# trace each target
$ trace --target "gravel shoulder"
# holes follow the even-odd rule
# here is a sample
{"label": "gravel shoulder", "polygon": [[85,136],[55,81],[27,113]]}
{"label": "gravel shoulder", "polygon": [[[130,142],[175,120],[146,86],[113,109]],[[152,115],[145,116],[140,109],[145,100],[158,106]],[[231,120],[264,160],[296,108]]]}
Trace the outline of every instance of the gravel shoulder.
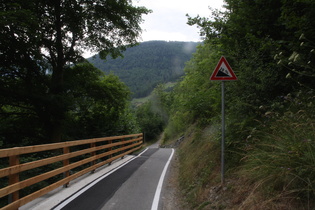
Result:
{"label": "gravel shoulder", "polygon": [[179,176],[179,161],[177,152],[175,149],[175,153],[169,166],[167,174],[167,178],[165,180],[164,185],[161,196],[162,204],[162,206],[158,209],[163,210],[189,210],[185,204],[181,196],[179,185],[178,174]]}

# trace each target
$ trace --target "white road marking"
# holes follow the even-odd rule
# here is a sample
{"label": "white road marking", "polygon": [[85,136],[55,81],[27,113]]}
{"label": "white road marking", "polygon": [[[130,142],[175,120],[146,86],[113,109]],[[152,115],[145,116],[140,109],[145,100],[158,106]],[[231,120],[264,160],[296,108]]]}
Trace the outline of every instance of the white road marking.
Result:
{"label": "white road marking", "polygon": [[163,183],[166,173],[167,170],[171,160],[174,153],[174,149],[172,149],[172,152],[164,168],[159,180],[156,191],[154,197],[152,205],[151,210],[158,210],[158,206]]}

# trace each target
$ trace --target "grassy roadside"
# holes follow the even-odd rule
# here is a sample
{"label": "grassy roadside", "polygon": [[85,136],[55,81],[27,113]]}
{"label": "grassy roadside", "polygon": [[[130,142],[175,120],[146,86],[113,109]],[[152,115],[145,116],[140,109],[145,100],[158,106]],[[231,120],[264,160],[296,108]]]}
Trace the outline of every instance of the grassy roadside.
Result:
{"label": "grassy roadside", "polygon": [[[314,132],[315,124],[313,119],[304,111],[299,110],[294,113],[292,112],[284,113],[283,116],[277,116],[277,120],[271,122],[254,131],[250,137],[251,143],[243,155],[243,158],[238,166],[228,168],[226,172],[226,182],[224,186],[221,186],[220,174],[220,135],[218,125],[214,125],[201,129],[195,125],[191,125],[184,133],[185,138],[181,143],[178,149],[179,166],[178,175],[179,186],[182,198],[188,203],[189,209],[308,209],[313,209],[315,206],[312,198],[314,197],[314,179],[315,151],[314,142],[315,136]],[[170,144],[169,141],[164,144]]]}

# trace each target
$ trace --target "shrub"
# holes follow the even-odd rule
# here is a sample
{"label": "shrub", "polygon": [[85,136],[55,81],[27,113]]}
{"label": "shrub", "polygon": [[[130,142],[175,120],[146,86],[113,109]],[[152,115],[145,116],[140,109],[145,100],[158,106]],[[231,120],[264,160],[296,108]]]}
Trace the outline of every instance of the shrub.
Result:
{"label": "shrub", "polygon": [[[277,113],[271,112],[266,113],[266,118],[278,118],[274,122],[262,123],[261,127],[254,130],[247,140],[247,146],[248,152],[243,159],[244,163],[241,172],[252,180],[260,183],[264,190],[272,195],[276,194],[284,196],[289,196],[309,201],[315,198],[315,132],[314,134],[315,121],[312,114],[307,110],[300,110],[293,112],[289,111],[278,117]],[[294,107],[290,107],[290,110],[294,110]],[[309,106],[313,103],[307,103]]]}

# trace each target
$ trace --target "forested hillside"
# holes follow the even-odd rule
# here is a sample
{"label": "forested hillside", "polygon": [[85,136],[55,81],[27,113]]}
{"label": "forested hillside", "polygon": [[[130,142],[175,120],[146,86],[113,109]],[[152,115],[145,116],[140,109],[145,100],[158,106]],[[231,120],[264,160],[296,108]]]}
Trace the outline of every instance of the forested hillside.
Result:
{"label": "forested hillside", "polygon": [[129,87],[135,98],[143,97],[149,95],[157,84],[176,80],[183,75],[185,63],[189,60],[196,49],[196,46],[201,43],[193,42],[176,42],[156,41],[142,42],[137,46],[128,49],[123,53],[123,57],[121,57],[114,59],[109,56],[104,60],[100,59],[98,55],[95,56],[88,59],[94,66],[107,73],[113,73],[116,75]]}
{"label": "forested hillside", "polygon": [[[164,92],[160,97],[161,105],[169,114],[169,121],[164,134],[165,145],[171,140],[184,136],[184,140],[179,151],[180,167],[179,178],[182,195],[189,203],[191,209],[315,209],[315,131],[315,91],[315,2],[308,0],[262,0],[254,1],[226,0],[226,10],[222,12],[214,12],[211,18],[195,17],[189,18],[189,23],[198,25],[206,39],[203,45],[199,46],[195,55],[186,65],[184,78],[171,93]],[[237,81],[225,82],[226,128],[226,181],[222,187],[220,181],[221,95],[221,84],[217,81],[208,81],[222,54],[226,57],[238,77]]]}

